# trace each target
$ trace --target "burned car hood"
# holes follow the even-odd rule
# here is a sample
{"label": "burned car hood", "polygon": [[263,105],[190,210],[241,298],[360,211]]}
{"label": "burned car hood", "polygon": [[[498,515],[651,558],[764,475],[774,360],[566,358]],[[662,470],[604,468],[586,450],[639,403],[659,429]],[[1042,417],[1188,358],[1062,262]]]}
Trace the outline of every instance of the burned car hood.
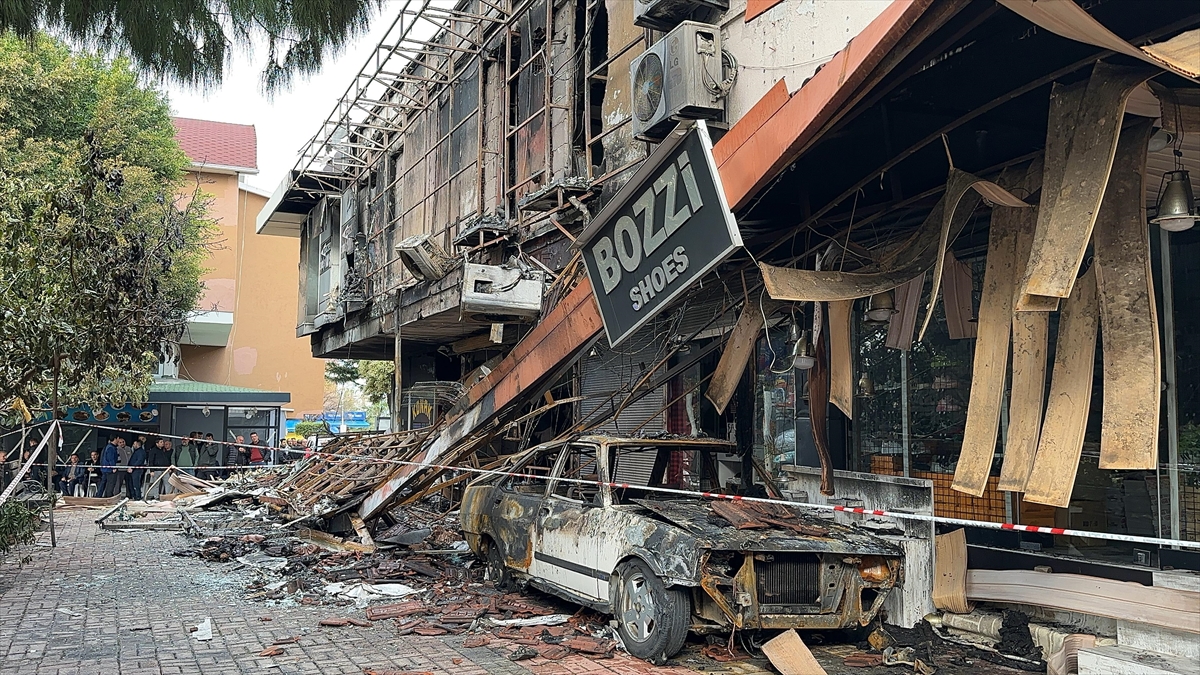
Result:
{"label": "burned car hood", "polygon": [[[781,507],[771,506],[772,514],[750,511],[746,514],[760,521],[772,519],[773,523],[759,523],[747,529],[740,529],[713,509],[714,502],[697,499],[665,500],[635,499],[630,501],[650,511],[670,523],[697,537],[705,547],[718,550],[789,551],[854,555],[902,556],[900,548],[866,531],[813,516],[796,509],[786,509],[787,515],[782,515]],[[802,535],[801,530],[813,533]]]}

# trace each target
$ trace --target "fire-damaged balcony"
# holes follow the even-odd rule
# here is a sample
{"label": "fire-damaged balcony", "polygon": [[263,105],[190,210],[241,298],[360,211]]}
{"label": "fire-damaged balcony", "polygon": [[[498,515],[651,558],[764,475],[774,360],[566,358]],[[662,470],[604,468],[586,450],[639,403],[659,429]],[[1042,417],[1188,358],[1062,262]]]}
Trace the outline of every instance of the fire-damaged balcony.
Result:
{"label": "fire-damaged balcony", "polygon": [[325,358],[392,358],[397,333],[405,341],[439,346],[445,345],[455,353],[488,346],[498,347],[516,341],[516,326],[535,320],[541,312],[544,281],[543,272],[514,266],[496,266],[458,263],[446,270],[441,278],[419,282],[382,301],[378,299],[365,311],[344,317],[338,330],[317,331],[312,342],[314,355]]}

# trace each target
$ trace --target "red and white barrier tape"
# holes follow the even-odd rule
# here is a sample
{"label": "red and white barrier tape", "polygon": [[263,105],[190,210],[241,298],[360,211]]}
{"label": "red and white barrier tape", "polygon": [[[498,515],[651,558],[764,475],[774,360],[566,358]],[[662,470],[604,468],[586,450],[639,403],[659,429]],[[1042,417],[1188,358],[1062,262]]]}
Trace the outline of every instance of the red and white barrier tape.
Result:
{"label": "red and white barrier tape", "polygon": [[35,461],[47,444],[51,434],[58,422],[52,422],[41,440],[29,458],[20,468],[14,476],[13,479],[0,495],[0,505],[3,505],[11,496],[31,467],[35,465]]}
{"label": "red and white barrier tape", "polygon": [[[381,458],[373,458],[345,454],[308,451],[308,456],[330,459],[350,459],[356,461],[471,473],[482,475],[512,477],[586,485],[605,486],[621,489],[634,489],[663,494],[762,503],[908,520],[992,529],[1067,536],[1159,546],[1200,549],[1200,541],[1185,540],[1028,525],[909,513],[826,504],[715,493],[597,481],[493,470],[463,466],[455,466]],[[170,436],[154,434],[163,437]]]}

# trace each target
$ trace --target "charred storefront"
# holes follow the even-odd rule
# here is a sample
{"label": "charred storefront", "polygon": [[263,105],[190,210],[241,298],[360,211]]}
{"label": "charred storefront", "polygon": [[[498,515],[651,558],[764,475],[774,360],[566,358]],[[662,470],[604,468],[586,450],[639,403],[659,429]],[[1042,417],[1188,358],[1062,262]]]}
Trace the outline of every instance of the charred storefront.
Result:
{"label": "charred storefront", "polygon": [[[1190,542],[1200,541],[1197,372],[1191,358],[1197,208],[1191,182],[1200,172],[1200,11],[1186,3],[922,0],[884,3],[529,2],[506,5],[467,1],[402,13],[390,36],[260,217],[260,231],[299,237],[302,256],[300,327],[318,356],[395,360],[398,409],[436,398],[436,421],[405,449],[416,463],[516,469],[540,485],[473,482],[467,540],[501,575],[515,572],[607,612],[621,605],[621,591],[607,591],[609,577],[646,573],[579,549],[539,550],[495,524],[490,489],[512,514],[554,498],[555,480],[584,519],[613,506],[699,524],[648,495],[572,494],[567,483],[607,482],[618,457],[583,447],[671,446],[627,458],[621,486],[730,493],[921,516],[884,525],[838,513],[835,524],[877,529],[879,548],[843,549],[855,602],[815,598],[826,628],[878,614],[910,627],[933,609],[935,518],[1011,525],[967,528],[962,556],[975,569],[1018,571],[1040,566],[1150,585],[1161,567],[1200,567]],[[763,598],[737,595],[774,552],[716,573],[729,588],[708,590],[700,574],[671,576],[714,625],[738,625]],[[375,485],[356,508],[366,520],[440,486],[460,491],[471,477],[405,466]],[[747,516],[769,530],[790,519],[765,512]],[[833,24],[853,38],[821,53]],[[682,439],[706,439],[700,453]]]}

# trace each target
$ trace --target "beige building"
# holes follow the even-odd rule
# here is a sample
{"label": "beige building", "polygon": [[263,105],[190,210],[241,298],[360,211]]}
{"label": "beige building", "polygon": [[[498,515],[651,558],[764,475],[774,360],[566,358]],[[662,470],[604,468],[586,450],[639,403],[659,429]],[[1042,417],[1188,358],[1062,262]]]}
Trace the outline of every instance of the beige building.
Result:
{"label": "beige building", "polygon": [[295,317],[298,300],[298,252],[292,239],[256,234],[255,219],[270,195],[244,183],[244,176],[257,174],[256,133],[252,126],[175,117],[177,138],[191,161],[192,176],[200,190],[211,198],[210,212],[219,226],[218,244],[211,254],[204,277],[204,294],[182,337],[178,377],[186,380],[291,394],[291,402],[284,407],[289,418],[322,411],[324,361],[313,357],[308,339],[295,336]]}

